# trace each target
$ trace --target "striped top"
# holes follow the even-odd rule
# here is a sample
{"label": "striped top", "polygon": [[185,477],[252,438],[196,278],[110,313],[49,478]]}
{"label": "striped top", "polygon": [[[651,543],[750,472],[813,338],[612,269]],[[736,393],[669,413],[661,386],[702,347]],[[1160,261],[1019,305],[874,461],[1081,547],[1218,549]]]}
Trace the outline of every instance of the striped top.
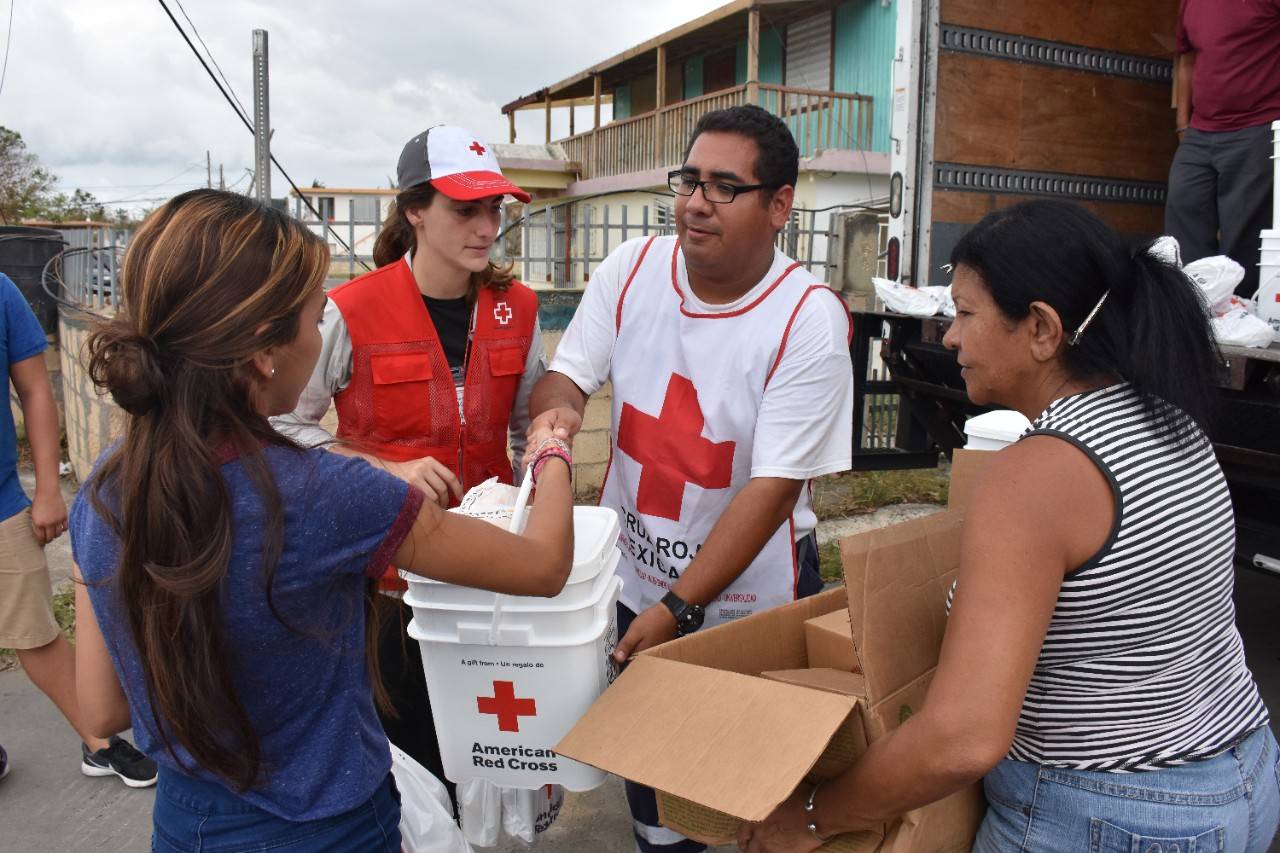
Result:
{"label": "striped top", "polygon": [[1234,518],[1226,483],[1210,444],[1196,427],[1181,434],[1154,414],[1128,383],[1055,400],[1035,421],[1025,435],[1052,435],[1072,443],[1090,457],[1109,481],[1115,497],[1116,520],[1103,547],[1093,558],[1065,577],[1041,652],[1025,697],[1009,758],[1082,770],[1124,772],[1158,769],[1213,756],[1268,722],[1268,714],[1246,663],[1233,602]]}

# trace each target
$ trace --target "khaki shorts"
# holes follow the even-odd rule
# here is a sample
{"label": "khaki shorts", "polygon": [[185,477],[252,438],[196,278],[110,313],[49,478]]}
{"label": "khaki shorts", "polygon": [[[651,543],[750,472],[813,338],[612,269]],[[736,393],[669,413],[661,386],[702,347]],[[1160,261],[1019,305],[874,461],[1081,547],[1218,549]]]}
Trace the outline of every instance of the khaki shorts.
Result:
{"label": "khaki shorts", "polygon": [[44,552],[36,538],[32,524],[30,508],[26,508],[0,523],[0,647],[23,650],[40,648],[55,640],[60,631],[52,610],[52,587]]}

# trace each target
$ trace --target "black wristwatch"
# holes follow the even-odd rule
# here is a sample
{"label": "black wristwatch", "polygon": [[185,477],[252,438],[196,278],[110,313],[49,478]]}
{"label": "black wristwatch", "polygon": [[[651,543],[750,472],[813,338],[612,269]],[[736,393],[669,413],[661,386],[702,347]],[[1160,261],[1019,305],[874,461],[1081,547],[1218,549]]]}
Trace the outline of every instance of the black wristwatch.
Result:
{"label": "black wristwatch", "polygon": [[671,612],[676,622],[676,636],[680,637],[695,632],[702,626],[705,616],[705,610],[703,606],[686,602],[673,592],[669,591],[661,600],[662,604]]}

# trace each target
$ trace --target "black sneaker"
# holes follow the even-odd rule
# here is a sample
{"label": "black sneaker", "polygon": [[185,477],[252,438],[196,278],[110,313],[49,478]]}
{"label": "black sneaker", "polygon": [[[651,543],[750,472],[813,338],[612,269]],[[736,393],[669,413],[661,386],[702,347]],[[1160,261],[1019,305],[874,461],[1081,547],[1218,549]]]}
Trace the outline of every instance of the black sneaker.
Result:
{"label": "black sneaker", "polygon": [[157,768],[155,762],[140,752],[126,740],[114,736],[109,739],[109,747],[92,752],[82,742],[82,759],[81,770],[84,775],[94,777],[118,776],[127,786],[135,788],[149,787],[155,784],[157,776]]}

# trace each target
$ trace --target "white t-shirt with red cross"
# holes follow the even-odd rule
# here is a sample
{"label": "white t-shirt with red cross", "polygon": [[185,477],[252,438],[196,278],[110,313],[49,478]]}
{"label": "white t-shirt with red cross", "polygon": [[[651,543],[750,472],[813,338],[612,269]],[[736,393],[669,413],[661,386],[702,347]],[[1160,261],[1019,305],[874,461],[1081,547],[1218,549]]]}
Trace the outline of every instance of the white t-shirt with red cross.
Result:
{"label": "white t-shirt with red cross", "polygon": [[[734,303],[709,306],[693,295],[676,237],[630,240],[609,255],[595,273],[550,365],[589,394],[612,382],[612,453],[600,503],[618,510],[622,521],[621,601],[636,613],[656,603],[691,561],[730,502],[754,476],[805,480],[851,468],[853,385],[849,345],[852,321],[841,299],[798,264],[776,250],[772,266],[759,283]],[[798,573],[794,545],[817,525],[806,486],[789,520],[776,530],[754,561],[707,609],[706,625],[710,626],[794,600]]]}

